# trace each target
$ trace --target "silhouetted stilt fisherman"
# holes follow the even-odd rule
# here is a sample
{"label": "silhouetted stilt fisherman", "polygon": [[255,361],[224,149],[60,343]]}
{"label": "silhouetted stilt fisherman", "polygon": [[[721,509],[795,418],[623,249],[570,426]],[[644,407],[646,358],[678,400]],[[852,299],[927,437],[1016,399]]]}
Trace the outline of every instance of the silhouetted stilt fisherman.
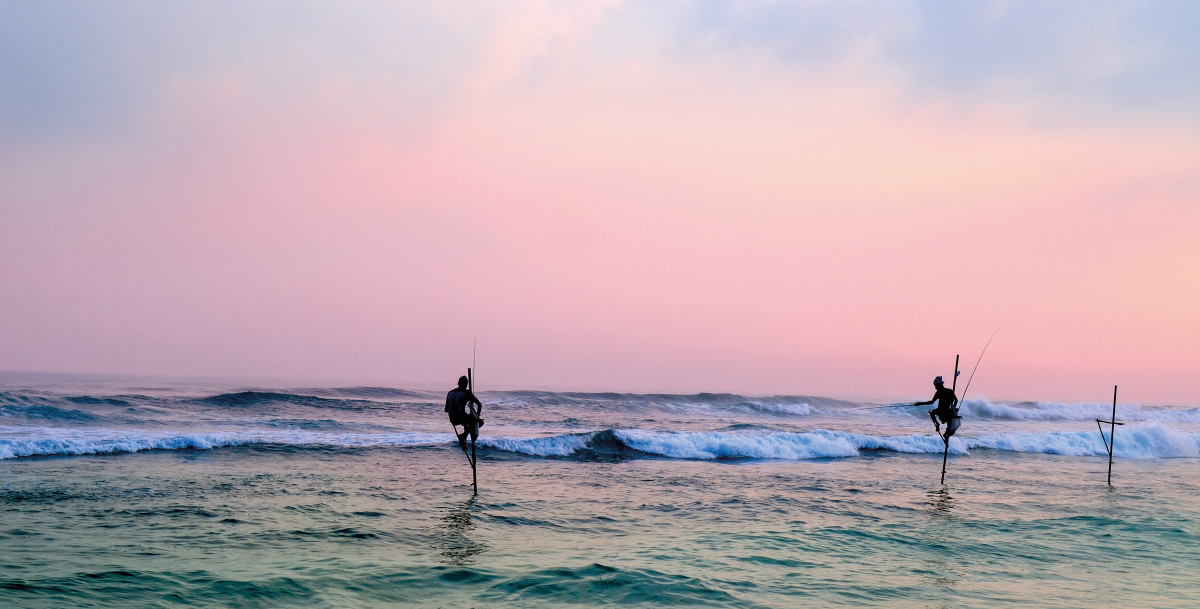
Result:
{"label": "silhouetted stilt fisherman", "polygon": [[[945,388],[942,376],[938,376],[934,379],[935,393],[929,401],[914,403],[914,406],[930,405],[936,402],[938,406],[928,412],[940,437],[948,444],[950,437],[954,435],[961,423],[961,418],[958,408],[958,400],[953,389]],[[945,424],[946,430],[944,434],[940,431],[941,424]]]}
{"label": "silhouetted stilt fisherman", "polygon": [[461,426],[465,429],[461,434],[455,429],[459,444],[464,453],[468,453],[466,440],[469,435],[473,442],[478,439],[479,429],[485,421],[481,418],[482,410],[482,404],[473,394],[469,387],[470,381],[467,376],[462,376],[458,381],[458,387],[450,391],[447,396],[445,410],[449,416],[452,426]]}

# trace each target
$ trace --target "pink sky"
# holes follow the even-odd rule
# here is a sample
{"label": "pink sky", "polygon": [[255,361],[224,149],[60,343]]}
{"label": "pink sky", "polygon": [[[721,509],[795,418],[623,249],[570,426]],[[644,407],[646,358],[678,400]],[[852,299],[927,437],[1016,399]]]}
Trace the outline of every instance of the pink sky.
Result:
{"label": "pink sky", "polygon": [[[120,118],[96,118],[105,128],[27,133],[0,146],[0,369],[278,378],[298,381],[438,386],[452,382],[469,363],[476,336],[483,387],[922,397],[961,353],[968,371],[991,332],[997,331],[971,392],[993,398],[1104,401],[1118,383],[1125,402],[1200,404],[1200,127],[1195,114],[1086,87],[1166,53],[1124,35],[1119,49],[1086,32],[1046,61],[1078,79],[1064,84],[1027,66],[1006,67],[971,87],[945,84],[879,50],[894,36],[920,37],[917,16],[884,15],[832,53],[799,60],[747,33],[753,43],[684,45],[689,17],[620,3],[513,3],[487,13],[448,3],[435,11],[337,15],[341,35],[370,43],[351,53],[310,24],[229,32],[214,18],[211,38],[187,61],[152,59],[165,34],[116,53],[111,63],[136,76],[141,98],[111,102]],[[143,20],[170,31],[172,20],[154,13]],[[390,37],[389,17],[411,28]]]}

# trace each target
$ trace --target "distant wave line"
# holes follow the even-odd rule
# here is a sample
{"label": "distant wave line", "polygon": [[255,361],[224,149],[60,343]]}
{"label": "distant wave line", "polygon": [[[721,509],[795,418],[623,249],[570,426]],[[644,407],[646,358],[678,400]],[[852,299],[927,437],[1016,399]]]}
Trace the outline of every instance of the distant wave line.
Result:
{"label": "distant wave line", "polygon": [[[821,429],[805,432],[738,433],[722,432],[678,432],[635,429],[612,429],[543,437],[480,436],[480,447],[538,457],[561,457],[622,454],[693,460],[744,459],[796,460],[855,457],[867,451],[934,454],[942,452],[942,441],[934,435],[879,436]],[[454,437],[447,433],[332,433],[297,430],[279,431],[252,430],[193,433],[149,432],[143,430],[0,427],[0,459],[31,456],[124,453],[151,450],[213,449],[223,447],[271,444],[305,448],[336,447],[355,448],[453,445]],[[1097,434],[1088,431],[1068,432],[1008,433],[952,438],[950,452],[964,455],[975,449],[1082,456],[1098,456],[1108,454]],[[1200,434],[1181,432],[1155,422],[1131,426],[1116,445],[1118,457],[1144,459],[1200,456]]]}

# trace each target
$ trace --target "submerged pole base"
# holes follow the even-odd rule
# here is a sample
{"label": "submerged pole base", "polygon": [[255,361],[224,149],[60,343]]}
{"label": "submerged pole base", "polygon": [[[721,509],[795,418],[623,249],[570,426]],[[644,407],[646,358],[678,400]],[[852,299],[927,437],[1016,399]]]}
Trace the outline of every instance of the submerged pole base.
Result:
{"label": "submerged pole base", "polygon": [[946,471],[948,455],[948,439],[943,438],[945,444],[943,460],[943,464],[941,474],[941,484],[944,484],[945,475]]}
{"label": "submerged pole base", "polygon": [[470,458],[473,477],[473,488],[474,494],[478,495],[477,472],[477,466],[476,468],[477,461],[475,440],[473,437],[471,447],[471,453]]}

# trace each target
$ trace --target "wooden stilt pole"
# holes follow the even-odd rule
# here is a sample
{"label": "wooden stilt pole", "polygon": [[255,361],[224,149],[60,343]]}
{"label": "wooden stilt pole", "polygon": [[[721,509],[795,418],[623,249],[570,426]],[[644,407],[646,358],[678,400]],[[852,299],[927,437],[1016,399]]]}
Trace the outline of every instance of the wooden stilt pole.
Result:
{"label": "wooden stilt pole", "polygon": [[[476,436],[478,433],[478,418],[477,416],[471,440],[471,453],[469,460],[472,468],[473,484],[473,491],[477,496],[478,490],[477,479]],[[473,396],[473,372],[471,368],[468,368],[468,389]],[[468,403],[468,407],[474,410],[474,407]]]}
{"label": "wooden stilt pole", "polygon": [[[1109,457],[1107,483],[1111,487],[1111,475],[1115,443],[1115,425],[1124,425],[1124,423],[1116,422],[1115,418],[1117,399],[1117,392],[1118,386],[1114,385],[1114,392],[1112,414],[1111,419],[1107,421],[1096,419],[1097,424],[1106,447]],[[1103,433],[1101,423],[1110,423],[1110,433],[1108,438],[1106,439]]]}
{"label": "wooden stilt pole", "polygon": [[[941,476],[941,484],[944,484],[944,480],[946,471],[948,455],[948,447],[949,437],[943,437],[945,446],[944,447],[944,455]],[[954,374],[952,382],[952,393],[956,388],[956,384],[959,373],[959,361],[960,355],[956,355],[956,361],[954,370]],[[949,422],[947,422],[947,431],[949,431]],[[938,406],[941,407],[940,401]]]}
{"label": "wooden stilt pole", "polygon": [[1110,420],[1110,439],[1108,448],[1109,450],[1109,457],[1107,477],[1107,482],[1111,487],[1111,475],[1113,460],[1113,454],[1115,446],[1115,415],[1117,399],[1117,392],[1118,386],[1114,385],[1114,393],[1112,414]]}
{"label": "wooden stilt pole", "polygon": [[960,355],[956,355],[956,361],[954,369],[954,375],[952,381],[952,391],[956,390],[957,377],[959,376],[959,363]]}

